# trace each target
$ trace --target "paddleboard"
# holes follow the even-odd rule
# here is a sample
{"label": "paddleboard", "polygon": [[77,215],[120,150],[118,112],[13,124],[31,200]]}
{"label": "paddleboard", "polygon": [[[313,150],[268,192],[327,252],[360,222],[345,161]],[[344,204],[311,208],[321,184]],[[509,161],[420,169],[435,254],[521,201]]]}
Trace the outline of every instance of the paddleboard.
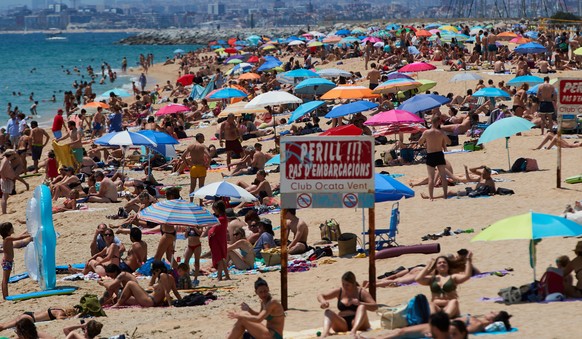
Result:
{"label": "paddleboard", "polygon": [[33,292],[15,295],[6,296],[6,300],[12,301],[25,300],[44,297],[58,295],[64,295],[71,294],[78,288],[72,287],[68,287],[64,288],[58,288],[50,290],[40,291]]}

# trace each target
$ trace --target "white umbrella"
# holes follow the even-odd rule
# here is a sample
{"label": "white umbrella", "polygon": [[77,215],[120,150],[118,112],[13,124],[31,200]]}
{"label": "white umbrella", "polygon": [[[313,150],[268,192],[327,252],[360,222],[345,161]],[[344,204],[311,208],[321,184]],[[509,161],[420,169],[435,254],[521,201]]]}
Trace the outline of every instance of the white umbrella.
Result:
{"label": "white umbrella", "polygon": [[270,91],[257,96],[249,102],[249,103],[245,105],[245,108],[255,108],[262,107],[279,105],[284,104],[290,104],[294,103],[301,104],[303,100],[287,92],[283,91]]}
{"label": "white umbrella", "polygon": [[258,199],[241,187],[225,181],[221,181],[219,182],[215,182],[207,185],[190,194],[190,196],[195,198],[204,199],[208,197],[227,197],[236,199],[240,200],[244,202],[253,202]]}
{"label": "white umbrella", "polygon": [[[94,141],[95,144],[107,146],[120,146],[123,150],[122,175],[124,171],[125,159],[125,154],[129,146],[151,146],[156,147],[158,144],[149,138],[142,134],[126,131],[119,132],[112,132],[105,135]],[[151,167],[150,170],[151,173]]]}
{"label": "white umbrella", "polygon": [[292,41],[287,45],[292,46],[300,45],[304,44],[304,42],[300,40],[296,40]]}
{"label": "white umbrella", "polygon": [[321,77],[328,78],[334,78],[342,76],[345,77],[350,77],[353,75],[349,72],[341,69],[333,68],[329,68],[327,69],[323,69],[317,72]]}
{"label": "white umbrella", "polygon": [[451,78],[450,82],[461,82],[475,80],[480,80],[484,78],[479,75],[474,73],[468,72],[457,73],[454,77]]}

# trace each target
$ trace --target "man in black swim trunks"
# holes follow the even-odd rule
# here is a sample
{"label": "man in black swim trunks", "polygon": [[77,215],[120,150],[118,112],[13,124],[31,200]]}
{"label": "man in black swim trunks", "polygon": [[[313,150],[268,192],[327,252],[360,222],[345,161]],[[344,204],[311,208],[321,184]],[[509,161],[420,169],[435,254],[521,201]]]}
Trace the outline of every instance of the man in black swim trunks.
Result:
{"label": "man in black swim trunks", "polygon": [[549,83],[550,78],[546,76],[543,84],[539,85],[537,95],[539,102],[539,107],[538,112],[542,120],[541,123],[541,130],[543,136],[544,130],[546,127],[551,130],[552,124],[552,116],[555,111],[554,107],[555,97],[555,87]]}
{"label": "man in black swim trunks", "polygon": [[426,161],[428,176],[428,180],[429,196],[431,200],[434,200],[433,189],[434,191],[435,175],[436,170],[438,167],[444,194],[443,197],[447,197],[447,183],[445,169],[446,162],[443,151],[446,151],[446,147],[450,142],[447,136],[440,129],[440,125],[441,121],[440,116],[434,114],[431,120],[432,124],[430,129],[424,131],[418,142],[419,146],[426,143],[427,156]]}

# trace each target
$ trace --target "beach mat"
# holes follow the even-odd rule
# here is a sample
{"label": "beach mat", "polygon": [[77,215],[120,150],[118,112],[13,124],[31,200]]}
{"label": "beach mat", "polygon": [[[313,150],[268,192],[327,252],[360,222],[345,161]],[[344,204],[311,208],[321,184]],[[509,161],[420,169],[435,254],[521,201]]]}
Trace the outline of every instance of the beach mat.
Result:
{"label": "beach mat", "polygon": [[508,331],[504,331],[486,332],[480,332],[474,333],[471,335],[477,336],[496,335],[500,335],[504,334],[513,333],[517,332],[519,330],[516,328],[512,328],[512,329]]}
{"label": "beach mat", "polygon": [[42,291],[38,291],[27,293],[15,295],[6,296],[6,300],[13,301],[21,300],[25,300],[44,297],[58,295],[66,295],[71,294],[78,288],[74,287],[58,287],[51,290]]}

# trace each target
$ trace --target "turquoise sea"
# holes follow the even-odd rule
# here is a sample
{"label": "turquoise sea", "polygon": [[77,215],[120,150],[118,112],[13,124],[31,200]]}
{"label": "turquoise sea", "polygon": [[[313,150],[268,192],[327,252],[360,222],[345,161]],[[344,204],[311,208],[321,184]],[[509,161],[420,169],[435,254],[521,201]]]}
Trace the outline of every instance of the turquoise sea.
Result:
{"label": "turquoise sea", "polygon": [[[139,76],[138,69],[123,76],[120,71],[122,58],[127,56],[128,68],[136,67],[140,54],[154,53],[154,62],[160,62],[173,55],[173,50],[180,49],[188,51],[201,47],[196,45],[163,45],[119,45],[113,44],[130,34],[124,33],[83,33],[61,34],[67,40],[47,40],[46,34],[0,34],[0,126],[4,126],[8,118],[5,110],[9,101],[13,107],[18,106],[20,110],[29,116],[31,103],[28,96],[33,92],[35,100],[39,101],[38,110],[40,116],[37,120],[44,124],[51,121],[57,109],[63,107],[63,92],[73,90],[72,84],[74,80],[81,81],[90,81],[86,71],[86,66],[91,65],[96,73],[100,74],[102,62],[107,62],[118,75],[118,79],[113,84],[107,80],[104,85],[94,84],[93,91],[98,95],[115,87],[131,87],[131,78]],[[65,70],[72,70],[76,66],[81,71],[81,75],[66,75]],[[56,97],[56,103],[48,101],[54,93]],[[13,92],[22,94],[14,96]],[[153,81],[148,81],[149,86]]]}

